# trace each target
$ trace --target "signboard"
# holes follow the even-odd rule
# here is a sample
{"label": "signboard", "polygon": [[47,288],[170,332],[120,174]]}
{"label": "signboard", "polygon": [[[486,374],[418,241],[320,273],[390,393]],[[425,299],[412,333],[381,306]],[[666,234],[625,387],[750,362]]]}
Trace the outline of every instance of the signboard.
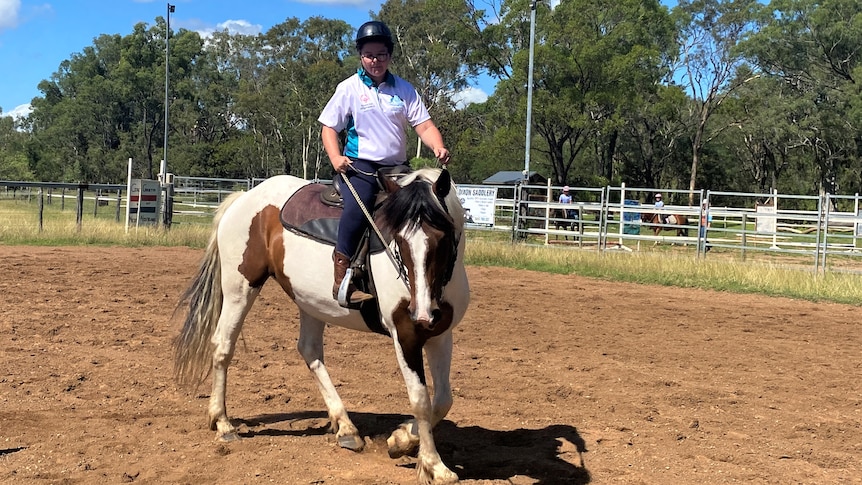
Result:
{"label": "signboard", "polygon": [[156,225],[159,223],[158,210],[160,203],[161,186],[158,180],[136,179],[131,179],[129,186],[127,205],[128,209],[127,214],[127,223],[137,225]]}
{"label": "signboard", "polygon": [[777,220],[775,216],[776,212],[775,207],[771,205],[757,205],[756,210],[757,214],[762,216],[756,218],[756,231],[766,233],[776,233],[777,224]]}
{"label": "signboard", "polygon": [[465,222],[467,227],[475,227],[492,228],[495,224],[495,205],[497,194],[497,188],[493,187],[470,185],[457,185],[457,195],[465,211]]}

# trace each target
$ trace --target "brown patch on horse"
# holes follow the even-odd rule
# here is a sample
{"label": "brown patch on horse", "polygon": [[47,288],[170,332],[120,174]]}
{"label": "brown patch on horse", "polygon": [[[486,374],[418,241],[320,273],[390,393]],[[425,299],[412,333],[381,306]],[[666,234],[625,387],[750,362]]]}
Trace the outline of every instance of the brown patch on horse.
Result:
{"label": "brown patch on horse", "polygon": [[250,282],[251,286],[257,288],[262,287],[269,277],[273,276],[292,299],[294,295],[289,280],[283,272],[284,251],[283,236],[283,228],[280,221],[280,211],[277,207],[270,205],[263,208],[252,220],[249,229],[249,238],[243,256],[243,260],[237,270]]}
{"label": "brown patch on horse", "polygon": [[431,289],[431,298],[438,301],[442,296],[443,287],[446,282],[446,273],[449,263],[449,259],[457,257],[454,246],[446,245],[444,240],[446,235],[441,231],[432,227],[426,227],[425,231],[428,238],[428,247],[426,267],[426,283]]}
{"label": "brown patch on horse", "polygon": [[398,340],[409,368],[418,375],[422,383],[426,384],[422,352],[423,347],[428,340],[445,332],[451,327],[453,321],[454,309],[448,302],[442,301],[438,302],[440,313],[440,319],[431,331],[417,324],[411,317],[410,302],[403,298],[392,312],[392,319],[396,328]]}

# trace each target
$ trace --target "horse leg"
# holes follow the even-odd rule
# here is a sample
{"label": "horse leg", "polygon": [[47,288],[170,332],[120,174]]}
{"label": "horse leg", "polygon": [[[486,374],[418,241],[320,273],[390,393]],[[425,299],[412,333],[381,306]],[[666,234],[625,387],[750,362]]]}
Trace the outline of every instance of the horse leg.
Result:
{"label": "horse leg", "polygon": [[357,429],[350,419],[324,364],[323,339],[325,323],[300,310],[300,330],[297,348],[309,368],[327,407],[331,429],[336,435],[337,442],[341,447],[356,451],[361,451],[365,444]]}
{"label": "horse leg", "polygon": [[453,402],[450,380],[450,369],[453,346],[453,337],[451,330],[429,340],[424,347],[429,368],[431,372],[434,391],[432,410],[432,428],[445,418],[452,406]]}
{"label": "horse leg", "polygon": [[390,457],[396,458],[415,451],[415,445],[418,436],[419,451],[417,469],[419,482],[423,484],[443,485],[457,483],[460,478],[444,464],[437,450],[432,431],[434,426],[447,414],[452,404],[451,388],[449,378],[452,349],[452,336],[450,331],[427,342],[425,347],[435,389],[433,405],[423,376],[422,363],[422,348],[406,348],[397,352],[399,364],[407,386],[409,398],[414,419],[398,427],[387,440]]}
{"label": "horse leg", "polygon": [[216,330],[211,340],[214,346],[212,362],[213,383],[208,408],[209,425],[211,430],[217,431],[217,439],[221,441],[234,441],[240,439],[236,428],[232,425],[227,415],[226,402],[227,371],[234,354],[236,343],[241,330],[243,321],[257,296],[260,290],[248,287],[247,283],[239,286],[236,295],[225,293],[221,312]]}
{"label": "horse leg", "polygon": [[[442,335],[428,341],[424,347],[429,367],[432,375],[434,390],[431,418],[431,426],[432,430],[447,415],[453,403],[450,381],[450,368],[452,352],[452,332],[447,332]],[[420,439],[417,431],[416,418],[404,423],[393,432],[388,440],[390,456],[394,458],[414,454],[419,447]]]}

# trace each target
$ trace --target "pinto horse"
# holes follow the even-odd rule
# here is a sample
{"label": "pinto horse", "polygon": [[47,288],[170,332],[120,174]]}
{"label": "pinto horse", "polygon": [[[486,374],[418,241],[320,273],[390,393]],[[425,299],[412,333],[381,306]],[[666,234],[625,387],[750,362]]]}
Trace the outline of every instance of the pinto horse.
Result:
{"label": "pinto horse", "polygon": [[[688,236],[688,219],[685,215],[671,214],[667,214],[667,222],[662,221],[660,213],[641,212],[641,221],[650,225],[650,228],[656,237],[664,230],[675,230],[677,236]],[[674,227],[667,227],[669,226],[676,226]]]}
{"label": "pinto horse", "polygon": [[[373,217],[388,250],[367,255],[366,265],[377,298],[361,305],[372,305],[377,324],[368,325],[367,309],[342,308],[332,296],[333,272],[333,246],[283,228],[279,215],[282,204],[309,182],[290,176],[274,176],[247,192],[232,195],[219,206],[214,221],[214,227],[196,276],[179,302],[188,305],[188,313],[175,343],[175,374],[181,385],[199,386],[212,372],[212,388],[208,409],[209,426],[223,442],[240,439],[237,428],[229,420],[225,403],[227,373],[244,320],[266,280],[274,279],[299,308],[298,349],[321,392],[339,446],[360,452],[365,443],[346,411],[324,364],[324,330],[327,323],[360,331],[374,331],[391,336],[414,418],[395,429],[387,441],[391,458],[418,452],[417,472],[420,483],[446,484],[458,482],[458,476],[441,461],[431,431],[447,414],[453,402],[450,381],[450,365],[453,348],[453,330],[465,314],[469,301],[469,287],[464,264],[464,214],[448,171],[426,168],[410,173],[398,181],[381,176],[385,197]],[[423,359],[424,350],[433,384],[433,401],[426,380]]]}

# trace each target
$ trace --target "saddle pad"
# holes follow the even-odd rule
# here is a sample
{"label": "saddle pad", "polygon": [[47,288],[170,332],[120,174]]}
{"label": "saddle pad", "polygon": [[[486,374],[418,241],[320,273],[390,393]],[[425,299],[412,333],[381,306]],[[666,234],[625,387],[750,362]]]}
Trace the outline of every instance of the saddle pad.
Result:
{"label": "saddle pad", "polygon": [[[337,240],[338,226],[342,211],[340,207],[326,205],[321,200],[321,193],[329,188],[326,184],[312,183],[302,187],[289,198],[282,207],[280,214],[280,220],[285,229],[328,245],[335,246]],[[370,252],[375,253],[383,251],[384,247],[376,236],[372,234]]]}

